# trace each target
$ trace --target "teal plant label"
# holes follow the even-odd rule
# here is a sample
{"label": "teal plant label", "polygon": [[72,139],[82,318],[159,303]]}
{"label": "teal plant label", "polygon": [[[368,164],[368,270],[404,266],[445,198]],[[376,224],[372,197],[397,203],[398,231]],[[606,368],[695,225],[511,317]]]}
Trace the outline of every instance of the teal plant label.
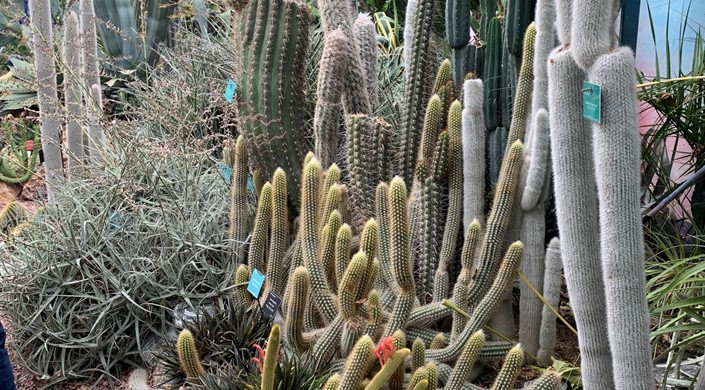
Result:
{"label": "teal plant label", "polygon": [[218,165],[219,172],[222,177],[228,185],[231,183],[232,170],[233,169],[223,162],[219,162]]}
{"label": "teal plant label", "polygon": [[226,100],[230,103],[232,103],[235,93],[237,85],[236,84],[231,78],[227,82],[226,90],[224,94]]}
{"label": "teal plant label", "polygon": [[264,282],[265,276],[261,272],[256,269],[254,269],[253,273],[249,281],[247,289],[255,298],[258,298],[262,288]]}
{"label": "teal plant label", "polygon": [[275,315],[282,303],[282,299],[273,292],[270,292],[267,297],[263,306],[262,307],[262,312],[264,317],[268,319],[274,319]]}
{"label": "teal plant label", "polygon": [[590,83],[586,81],[583,81],[583,117],[591,121],[599,124],[601,121],[601,88],[599,85]]}

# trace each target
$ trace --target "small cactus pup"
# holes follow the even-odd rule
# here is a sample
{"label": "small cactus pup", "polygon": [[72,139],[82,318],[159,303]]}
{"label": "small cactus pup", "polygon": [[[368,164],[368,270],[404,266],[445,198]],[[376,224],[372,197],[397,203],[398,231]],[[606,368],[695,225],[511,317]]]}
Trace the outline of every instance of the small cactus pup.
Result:
{"label": "small cactus pup", "polygon": [[177,351],[180,364],[187,377],[188,381],[193,384],[200,384],[200,379],[206,372],[201,362],[200,358],[193,335],[189,330],[183,330],[179,335],[177,341]]}
{"label": "small cactus pup", "polygon": [[261,380],[261,390],[274,390],[275,371],[280,351],[280,327],[278,324],[274,324],[271,329],[269,338],[267,342],[266,349],[263,353],[264,364],[263,365]]}

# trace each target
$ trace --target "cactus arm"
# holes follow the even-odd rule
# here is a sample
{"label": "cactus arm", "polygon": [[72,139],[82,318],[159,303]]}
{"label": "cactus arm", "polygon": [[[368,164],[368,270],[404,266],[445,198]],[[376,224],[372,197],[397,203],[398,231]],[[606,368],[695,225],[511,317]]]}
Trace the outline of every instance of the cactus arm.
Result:
{"label": "cactus arm", "polygon": [[367,220],[374,216],[374,189],[379,181],[378,167],[373,165],[374,161],[373,153],[370,153],[369,147],[374,138],[374,130],[372,120],[367,114],[348,115],[346,125],[349,143],[348,152],[348,159],[350,179],[349,186],[353,218],[353,231],[360,231]]}
{"label": "cactus arm", "polygon": [[367,299],[368,309],[368,313],[367,324],[364,333],[370,336],[374,340],[378,340],[381,332],[383,329],[383,311],[380,297],[378,291],[372,290],[368,295]]}
{"label": "cactus arm", "polygon": [[[543,288],[543,296],[552,307],[557,307],[559,303],[561,290],[562,278],[562,264],[560,242],[559,238],[553,238],[550,243],[546,251],[545,263],[546,267]],[[553,356],[556,339],[556,316],[548,306],[543,306],[542,313],[541,327],[539,337],[539,348],[537,353],[538,363],[547,366],[551,364],[551,356]]]}
{"label": "cactus arm", "polygon": [[573,0],[555,0],[556,16],[556,27],[558,38],[563,47],[568,47],[571,43],[572,26]]}
{"label": "cactus arm", "polygon": [[457,100],[451,104],[448,114],[448,169],[449,173],[448,182],[448,203],[446,223],[445,224],[440,252],[439,263],[443,264],[446,269],[452,269],[454,265],[453,262],[457,244],[457,240],[462,220],[463,192],[462,129],[462,104]]}
{"label": "cactus arm", "polygon": [[310,279],[308,271],[303,267],[298,267],[293,271],[288,288],[290,291],[288,295],[289,301],[286,312],[286,317],[284,339],[285,343],[291,348],[299,352],[303,352],[309,349],[314,342],[313,338],[307,337],[303,334],[305,308],[309,298]]}
{"label": "cactus arm", "polygon": [[354,255],[343,276],[339,285],[338,299],[340,308],[340,313],[344,318],[349,319],[353,318],[357,313],[356,300],[357,302],[355,291],[364,275],[367,270],[367,255],[363,252],[359,252]]}
{"label": "cactus arm", "polygon": [[242,264],[238,266],[234,277],[235,289],[235,295],[238,302],[244,306],[249,306],[252,302],[252,297],[247,290],[247,284],[250,278],[250,273],[249,269],[246,265]]}
{"label": "cactus arm", "polygon": [[417,389],[417,387],[421,382],[425,382],[425,386],[422,387],[424,390],[428,384],[428,370],[425,366],[421,367],[414,371],[408,384],[406,388],[408,390],[413,390]]}
{"label": "cactus arm", "polygon": [[177,351],[180,364],[188,379],[192,383],[196,384],[200,382],[199,378],[205,375],[206,371],[202,365],[193,335],[189,330],[183,330],[179,335],[177,339]]}
{"label": "cactus arm", "polygon": [[350,256],[352,236],[352,232],[350,226],[346,224],[343,224],[337,233],[335,247],[335,257],[336,279],[338,281],[342,280],[345,270],[348,266],[350,260]]}
{"label": "cactus arm", "polygon": [[513,113],[508,139],[508,147],[515,141],[524,139],[531,102],[534,76],[533,67],[535,36],[536,38],[536,27],[535,23],[531,23],[526,30],[524,36],[522,60],[521,67],[519,73],[514,101],[512,108]]}
{"label": "cactus arm", "polygon": [[619,0],[587,0],[585,1],[573,2],[571,33],[571,46],[574,60],[580,68],[587,72],[600,56],[611,51],[615,43],[615,20],[623,2]]}
{"label": "cactus arm", "polygon": [[484,86],[483,118],[486,129],[489,131],[502,126],[501,93],[506,86],[502,84],[502,40],[501,23],[498,17],[492,17],[488,26],[487,36],[482,38],[487,40],[487,44],[484,49],[485,53],[483,72]]}
{"label": "cactus arm", "polygon": [[271,228],[268,259],[267,262],[267,279],[271,289],[278,295],[282,296],[285,286],[286,281],[285,276],[281,274],[284,269],[284,258],[288,242],[288,214],[286,176],[281,168],[276,170],[272,179],[272,199],[271,222]]}
{"label": "cactus arm", "polygon": [[551,158],[554,175],[554,185],[558,226],[561,233],[561,248],[565,269],[565,276],[578,331],[578,343],[582,352],[581,369],[584,383],[590,383],[594,388],[607,389],[615,388],[612,371],[612,361],[608,343],[604,343],[606,325],[605,297],[600,260],[598,213],[597,195],[593,162],[593,143],[586,120],[582,116],[582,85],[585,75],[573,60],[570,51],[557,49],[551,55],[548,66],[549,88]]}
{"label": "cactus arm", "polygon": [[391,267],[392,267],[390,256],[390,233],[388,209],[388,185],[385,183],[379,183],[376,189],[375,200],[376,215],[379,225],[379,232],[378,246],[380,265],[381,280],[385,283],[387,287],[396,292],[398,290]]}
{"label": "cactus arm", "polygon": [[344,318],[339,315],[330,322],[326,327],[323,333],[313,346],[312,355],[316,361],[316,365],[318,369],[325,367],[329,362],[335,352],[339,348],[344,322]]}
{"label": "cactus arm", "polygon": [[269,228],[271,224],[272,204],[272,187],[269,181],[263,187],[261,194],[258,200],[258,205],[254,221],[248,254],[248,264],[251,273],[256,269],[263,273],[266,273],[266,265],[264,261],[265,257],[265,250],[269,236]]}
{"label": "cactus arm", "polygon": [[469,381],[472,368],[479,356],[481,350],[486,340],[483,330],[477,330],[468,340],[462,351],[447,383],[446,382],[446,387],[450,389],[461,388],[462,384]]}
{"label": "cactus arm", "polygon": [[[468,288],[471,278],[471,274],[473,267],[473,260],[480,237],[480,222],[476,219],[468,225],[461,254],[461,270],[453,290],[453,300],[456,305],[463,310],[468,310],[470,303],[468,300]],[[465,317],[459,313],[454,311],[451,335],[451,338],[455,338],[464,327],[467,321]]]}
{"label": "cactus arm", "polygon": [[367,88],[367,95],[371,108],[374,109],[379,103],[378,59],[378,45],[376,39],[377,34],[375,25],[369,14],[362,13],[357,15],[352,25],[352,30],[355,40],[360,51],[360,55],[363,72],[365,76],[365,84]]}
{"label": "cactus arm", "polygon": [[[555,2],[552,0],[538,0],[536,4],[536,33],[534,49],[534,58],[533,62],[534,76],[531,110],[533,122],[532,129],[536,128],[536,115],[540,108],[548,109],[548,84],[547,63],[550,53],[556,45],[555,10]],[[535,133],[535,129],[531,132]]]}
{"label": "cactus arm", "polygon": [[78,16],[70,10],[65,19],[64,42],[64,55],[66,63],[66,68],[64,72],[64,80],[65,88],[64,92],[67,117],[67,124],[66,129],[68,162],[67,167],[69,178],[76,175],[84,163],[84,158],[83,131],[80,121],[82,113],[81,72],[81,54]]}
{"label": "cactus arm", "polygon": [[379,390],[390,380],[391,376],[395,373],[396,369],[404,363],[404,359],[410,354],[410,350],[407,347],[394,352],[393,356],[383,365],[381,370],[376,374],[365,388],[365,390]]}
{"label": "cactus arm", "polygon": [[357,390],[360,383],[366,375],[375,359],[373,351],[375,347],[374,343],[368,335],[365,335],[357,342],[347,360],[346,361],[338,390]]}
{"label": "cactus arm", "polygon": [[602,123],[593,125],[595,169],[600,210],[600,239],[603,277],[606,298],[608,334],[611,345],[616,388],[633,387],[643,389],[653,389],[655,385],[652,375],[649,338],[649,312],[647,308],[644,239],[640,210],[640,135],[639,130],[634,57],[630,48],[622,47],[598,58],[588,73],[588,81],[602,86]]}
{"label": "cactus arm", "polygon": [[523,365],[524,361],[524,352],[520,345],[517,345],[509,351],[501,368],[490,390],[510,390],[514,389],[514,384]]}
{"label": "cactus arm", "polygon": [[[406,365],[400,365],[392,376],[389,382],[389,390],[401,390],[403,387]],[[406,347],[406,336],[403,331],[398,330],[393,333],[392,345],[393,344],[395,350],[400,350]]]}
{"label": "cactus arm", "polygon": [[279,324],[274,324],[271,329],[269,338],[267,344],[261,379],[261,390],[274,390],[275,370],[276,372],[277,361],[280,348],[280,328]]}
{"label": "cactus arm", "polygon": [[245,242],[249,233],[248,220],[247,183],[249,173],[248,166],[248,159],[245,147],[245,141],[244,136],[240,135],[235,144],[234,152],[232,158],[233,163],[232,170],[232,180],[230,192],[230,216],[229,237],[233,249],[237,248],[235,251],[235,261],[242,264],[245,260]]}
{"label": "cactus arm", "polygon": [[341,379],[340,375],[336,374],[335,374],[330,377],[329,378],[322,388],[324,390],[337,390]]}
{"label": "cactus arm", "polygon": [[430,95],[432,87],[432,81],[426,76],[433,72],[430,70],[431,62],[429,58],[430,38],[435,4],[433,0],[418,0],[413,15],[413,40],[409,54],[408,71],[404,90],[403,113],[401,127],[404,131],[402,135],[400,145],[403,145],[400,158],[403,166],[398,171],[403,174],[404,182],[411,183],[418,151],[419,139],[423,126],[425,105]]}
{"label": "cactus arm", "polygon": [[365,224],[360,237],[360,250],[367,255],[367,262],[366,269],[369,271],[365,274],[361,275],[362,278],[356,289],[356,299],[359,300],[364,299],[370,291],[376,276],[373,272],[373,264],[377,255],[378,241],[378,234],[379,226],[375,219],[370,219]]}
{"label": "cactus arm", "polygon": [[531,210],[539,206],[539,201],[545,192],[544,188],[547,184],[549,168],[550,146],[550,125],[547,113],[545,109],[540,109],[535,116],[535,127],[533,135],[533,143],[527,176],[521,199],[521,208],[525,211]]}
{"label": "cactus arm", "polygon": [[506,254],[495,279],[487,292],[475,308],[472,315],[464,329],[458,337],[448,346],[442,349],[427,351],[427,358],[443,362],[449,362],[457,359],[468,339],[487,322],[515,278],[516,271],[521,261],[523,254],[523,245],[519,242],[514,242],[509,248]]}
{"label": "cactus arm", "polygon": [[424,341],[420,338],[416,338],[412,344],[412,350],[411,348],[412,356],[412,371],[416,371],[420,367],[425,366],[425,345]]}
{"label": "cactus arm", "polygon": [[468,297],[471,304],[477,300],[486,289],[489,281],[493,279],[496,272],[496,266],[508,232],[511,213],[518,185],[520,171],[522,166],[522,155],[523,147],[520,141],[516,141],[510,148],[504,159],[492,209],[487,221],[486,230],[486,236],[482,246],[478,270],[469,289]]}

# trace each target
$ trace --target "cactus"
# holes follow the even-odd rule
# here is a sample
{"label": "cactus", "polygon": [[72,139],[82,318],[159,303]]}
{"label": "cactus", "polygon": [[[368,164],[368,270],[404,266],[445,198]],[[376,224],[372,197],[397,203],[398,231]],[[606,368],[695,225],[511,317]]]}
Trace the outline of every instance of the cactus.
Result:
{"label": "cactus", "polygon": [[483,330],[477,330],[468,340],[462,351],[446,385],[447,388],[451,389],[461,388],[463,384],[469,382],[472,367],[475,363],[486,340]]}
{"label": "cactus", "polygon": [[252,297],[247,290],[247,285],[250,278],[250,273],[249,269],[246,265],[242,264],[237,267],[234,278],[235,288],[235,292],[236,300],[245,307],[249,306],[252,302]]}
{"label": "cactus", "polygon": [[335,258],[336,280],[339,281],[341,280],[350,260],[350,256],[352,236],[352,232],[350,226],[346,224],[343,224],[337,233],[335,247]]}
{"label": "cactus", "polygon": [[329,378],[322,388],[324,390],[337,390],[340,383],[340,379],[341,379],[340,375],[335,374],[330,377]]}
{"label": "cactus", "polygon": [[250,241],[248,255],[248,265],[251,273],[256,269],[264,274],[266,273],[265,254],[266,245],[269,234],[269,228],[271,224],[272,200],[272,187],[269,181],[263,187],[261,194],[259,198]]}
{"label": "cactus", "polygon": [[507,86],[502,84],[502,40],[501,23],[499,19],[495,17],[489,22],[487,36],[487,45],[485,49],[484,67],[483,68],[484,91],[483,116],[486,129],[489,131],[502,126],[501,97],[501,91]]}
{"label": "cactus", "polygon": [[[556,45],[555,10],[555,2],[552,0],[537,0],[536,9],[536,33],[534,51],[533,69],[534,77],[531,111],[533,120],[532,125],[532,133],[535,133],[536,123],[536,115],[541,108],[548,109],[548,83],[547,64],[550,53]],[[533,145],[532,139],[527,138],[528,145]]]}
{"label": "cactus", "polygon": [[28,3],[31,17],[31,25],[33,29],[32,38],[32,47],[34,54],[34,62],[38,85],[37,93],[39,104],[41,135],[41,141],[44,158],[48,200],[53,202],[56,186],[63,181],[63,164],[61,146],[60,130],[57,105],[58,99],[58,91],[56,70],[53,58],[53,41],[51,7],[49,0],[33,0]]}
{"label": "cactus", "polygon": [[400,128],[404,129],[400,142],[403,147],[398,151],[402,154],[396,158],[401,161],[401,167],[397,171],[401,173],[405,183],[412,183],[412,177],[415,166],[415,161],[418,152],[419,138],[422,131],[424,118],[424,110],[432,89],[431,80],[425,76],[432,73],[430,67],[432,63],[429,58],[430,36],[433,22],[434,0],[418,0],[413,13],[413,22],[407,26],[411,25],[413,30],[413,40],[409,54],[408,66],[405,70],[407,76],[404,90],[403,113]]}
{"label": "cactus", "polygon": [[384,384],[388,382],[397,369],[399,367],[404,363],[404,359],[410,354],[410,349],[404,348],[394,352],[392,356],[382,367],[380,371],[376,374],[365,388],[365,390],[380,390]]}
{"label": "cactus", "polygon": [[93,164],[99,164],[102,160],[101,154],[105,147],[105,136],[99,122],[103,110],[102,94],[100,91],[100,68],[96,29],[96,18],[94,4],[93,0],[81,0],[79,3],[81,35],[81,43],[83,51],[82,62],[85,83],[84,87],[86,92],[84,98],[88,115],[88,123],[87,142],[89,158]]}
{"label": "cactus", "polygon": [[448,115],[448,197],[449,196],[446,222],[444,227],[442,243],[440,253],[439,262],[447,268],[453,268],[453,258],[456,251],[457,239],[461,224],[463,201],[463,171],[462,118],[462,105],[456,100],[450,107]]}
{"label": "cactus", "polygon": [[524,34],[522,62],[518,77],[516,91],[512,108],[513,113],[511,122],[509,135],[507,141],[510,144],[517,140],[523,140],[530,108],[534,75],[533,70],[534,48],[536,33],[536,28],[535,23],[531,23]]}
{"label": "cactus", "polygon": [[268,338],[261,377],[261,390],[274,390],[275,373],[278,357],[280,346],[280,327],[278,324],[274,324],[271,329],[269,338]]}
{"label": "cactus", "polygon": [[534,14],[537,0],[508,0],[505,6],[505,35],[507,39],[505,43],[510,54],[518,58],[522,58],[522,53],[524,34],[528,26],[534,18]]}
{"label": "cactus", "polygon": [[232,162],[232,174],[230,194],[231,200],[229,230],[228,236],[231,241],[232,248],[234,249],[235,259],[236,263],[244,263],[245,257],[245,242],[249,233],[248,218],[247,182],[249,173],[248,166],[248,160],[244,136],[240,135],[235,144],[233,149],[231,145],[226,145],[231,152],[229,158]]}
{"label": "cactus", "polygon": [[520,345],[517,345],[508,352],[501,369],[496,378],[490,390],[509,390],[514,389],[514,384],[519,373],[523,365],[524,359],[524,352]]}
{"label": "cactus", "polygon": [[303,267],[298,267],[293,272],[288,286],[289,292],[288,296],[289,302],[287,306],[284,341],[288,346],[296,351],[304,352],[309,349],[313,343],[312,339],[305,337],[303,330],[305,309],[305,305],[309,296],[310,278],[308,271]]}
{"label": "cactus", "polygon": [[563,47],[568,47],[571,43],[572,28],[573,0],[555,0],[556,18],[556,28],[559,41]]}
{"label": "cactus", "polygon": [[378,224],[374,219],[370,219],[365,225],[360,236],[360,251],[364,253],[367,257],[367,262],[366,267],[369,273],[363,275],[356,289],[355,299],[358,300],[364,299],[368,294],[371,289],[374,280],[376,276],[372,271],[374,261],[377,255],[378,240]]}
{"label": "cactus", "polygon": [[[453,290],[453,299],[457,306],[464,310],[469,307],[468,296],[468,285],[470,284],[473,270],[473,260],[480,237],[480,223],[476,218],[468,227],[466,231],[465,238],[461,254],[461,270]],[[454,338],[464,327],[466,323],[466,318],[459,313],[453,312],[453,321],[451,337]]]}
{"label": "cactus", "polygon": [[366,113],[347,116],[347,129],[349,138],[348,157],[350,180],[350,197],[353,215],[353,222],[352,226],[354,231],[359,231],[367,220],[374,216],[374,188],[380,180],[378,169],[374,164],[375,160],[373,154],[367,149],[374,138],[374,130],[372,120]]}
{"label": "cactus", "polygon": [[622,4],[622,0],[612,0],[604,1],[588,0],[574,3],[571,30],[572,54],[577,65],[586,72],[590,69],[600,56],[611,51],[616,44],[615,29],[615,21]]}
{"label": "cactus", "polygon": [[348,68],[346,52],[352,49],[350,39],[340,28],[325,34],[323,51],[319,65],[317,88],[317,95],[313,127],[315,138],[315,153],[320,159],[323,166],[329,166],[335,162],[338,152],[338,136],[342,113],[342,101],[343,85],[345,81],[344,75]]}
{"label": "cactus", "polygon": [[[0,181],[7,183],[23,183],[30,179],[34,173],[39,160],[39,152],[38,148],[40,136],[40,132],[33,126],[29,125],[22,119],[15,120],[10,116],[8,116],[2,126],[7,144],[0,152]],[[31,137],[35,149],[30,156],[27,150],[27,146],[24,141]],[[19,135],[20,141],[17,140]]]}
{"label": "cactus", "polygon": [[374,355],[373,351],[375,346],[371,338],[366,334],[357,342],[347,360],[346,361],[338,390],[357,390],[358,386],[370,368],[374,360]]}
{"label": "cactus", "polygon": [[464,81],[464,106],[462,115],[463,174],[464,178],[463,191],[463,224],[465,230],[473,219],[480,221],[484,221],[485,181],[485,130],[482,110],[483,86],[481,79]]}
{"label": "cactus", "polygon": [[248,154],[251,158],[249,162],[253,171],[260,169],[263,178],[270,178],[277,167],[283,167],[287,173],[288,187],[291,191],[289,200],[294,207],[298,206],[298,199],[292,194],[298,194],[300,169],[307,147],[304,143],[306,139],[306,119],[299,106],[304,99],[303,79],[299,76],[304,73],[304,67],[307,57],[310,17],[306,6],[300,0],[253,0],[241,13],[236,24],[239,31],[235,33],[238,70],[236,77],[239,90],[238,99],[241,132],[247,141]]}
{"label": "cactus", "polygon": [[179,335],[177,341],[177,350],[180,364],[189,381],[197,385],[200,381],[200,379],[206,372],[201,362],[199,354],[192,333],[188,330],[183,330]]}
{"label": "cactus", "polygon": [[64,73],[64,87],[65,103],[67,115],[66,122],[67,153],[68,157],[67,168],[68,178],[77,175],[81,167],[84,163],[84,157],[83,130],[80,122],[82,113],[81,72],[81,54],[78,19],[77,15],[73,11],[69,11],[65,19],[65,25],[63,41],[64,55],[66,66]]}
{"label": "cactus", "polygon": [[412,372],[421,367],[425,365],[425,344],[421,338],[416,338],[412,344]]}
{"label": "cactus", "polygon": [[0,234],[8,234],[17,226],[28,220],[28,212],[20,202],[14,200],[7,203],[0,212]]}
{"label": "cactus", "polygon": [[[446,26],[446,35],[451,48],[456,49],[461,49],[468,45],[470,37],[470,30],[471,6],[470,1],[460,0],[447,0],[446,3],[445,14]],[[457,78],[455,82],[460,82]]]}
{"label": "cactus", "polygon": [[[652,375],[649,338],[649,314],[646,297],[646,280],[644,264],[644,239],[641,220],[639,194],[640,138],[638,118],[635,65],[632,51],[627,47],[621,47],[598,58],[588,72],[588,81],[602,87],[602,122],[592,126],[597,191],[599,199],[600,250],[607,311],[607,326],[612,355],[615,384],[617,388],[633,387],[643,389],[654,389],[655,385]],[[574,31],[578,25],[574,19]],[[573,41],[579,42],[574,34]]]}
{"label": "cactus", "polygon": [[[560,300],[562,277],[562,265],[560,241],[558,238],[553,238],[547,247],[545,258],[545,276],[543,286],[543,296],[553,308],[557,308]],[[536,355],[539,363],[545,366],[550,365],[553,354],[556,341],[556,316],[552,310],[547,306],[543,306],[539,340],[540,347]]]}
{"label": "cactus", "polygon": [[[582,82],[586,75],[573,61],[570,50],[556,49],[551,55],[548,68],[549,80],[549,89],[551,157],[554,175],[554,185],[558,226],[561,233],[561,244],[567,285],[578,330],[578,340],[581,351],[581,370],[583,383],[602,389],[615,388],[612,371],[612,360],[608,343],[604,343],[604,333],[607,328],[604,289],[600,260],[597,194],[593,161],[593,144],[589,128],[582,114]],[[558,27],[562,26],[564,15],[559,14],[561,2],[558,2]]]}
{"label": "cactus", "polygon": [[[400,366],[392,376],[389,381],[389,390],[401,390],[403,387],[404,378],[405,374],[405,366]],[[400,350],[406,346],[406,336],[403,331],[398,330],[393,333],[392,338],[392,344],[395,350]]]}
{"label": "cactus", "polygon": [[267,279],[271,290],[281,297],[284,292],[286,281],[285,276],[280,274],[281,271],[284,267],[284,260],[286,249],[288,245],[289,235],[288,214],[286,176],[283,170],[280,168],[276,170],[272,179],[272,192],[271,221],[271,230],[268,259],[267,262]]}
{"label": "cactus", "polygon": [[378,60],[378,50],[376,38],[377,34],[375,25],[369,14],[359,14],[355,19],[352,25],[352,32],[360,52],[360,56],[367,90],[367,95],[370,105],[373,110],[378,106],[379,102]]}

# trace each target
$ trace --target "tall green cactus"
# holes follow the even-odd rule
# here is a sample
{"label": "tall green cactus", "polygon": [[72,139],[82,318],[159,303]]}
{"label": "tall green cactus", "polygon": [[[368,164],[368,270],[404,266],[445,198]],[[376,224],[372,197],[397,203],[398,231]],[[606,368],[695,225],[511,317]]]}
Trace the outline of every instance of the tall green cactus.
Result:
{"label": "tall green cactus", "polygon": [[463,225],[465,230],[472,220],[484,221],[485,204],[485,148],[486,130],[484,126],[483,111],[483,84],[480,79],[465,80],[463,91],[462,129],[463,177]]}
{"label": "tall green cactus", "polygon": [[501,23],[498,17],[493,17],[488,25],[487,34],[487,43],[485,51],[483,78],[484,82],[484,105],[483,103],[485,127],[489,131],[502,126],[501,97],[501,92],[506,86],[502,84],[502,38]]}
{"label": "tall green cactus", "polygon": [[298,199],[292,194],[298,194],[300,169],[307,147],[306,143],[307,135],[305,131],[307,119],[299,106],[304,100],[304,82],[300,75],[304,73],[305,62],[307,58],[310,18],[306,5],[301,0],[253,0],[238,17],[238,31],[234,34],[238,65],[237,70],[239,117],[240,130],[247,142],[252,170],[260,169],[263,177],[269,179],[279,166],[288,172],[288,186],[291,190],[290,200],[293,205],[298,205]]}

